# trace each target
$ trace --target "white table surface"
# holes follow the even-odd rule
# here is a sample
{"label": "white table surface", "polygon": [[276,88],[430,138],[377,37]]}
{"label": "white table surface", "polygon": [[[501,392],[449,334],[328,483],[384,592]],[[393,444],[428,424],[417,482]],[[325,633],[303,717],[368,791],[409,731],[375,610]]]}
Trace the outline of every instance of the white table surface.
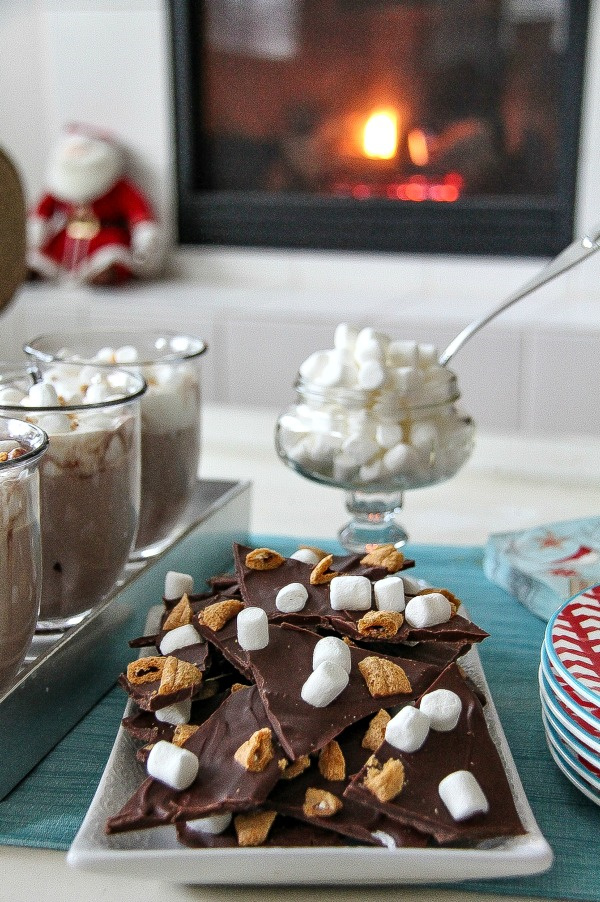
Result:
{"label": "white table surface", "polygon": [[[447,483],[406,494],[403,523],[414,543],[483,544],[491,533],[600,514],[600,439],[578,436],[558,439],[479,434],[474,455],[460,473]],[[392,900],[444,902],[503,899],[514,902],[515,898],[415,888],[334,889],[300,888],[204,888],[92,874],[66,867],[64,853],[36,849],[0,847],[0,898],[12,902],[30,902],[38,898],[50,902],[148,902],[190,900],[209,902],[321,902],[324,898],[347,902],[388,902]],[[247,479],[253,482],[251,530],[332,539],[345,519],[343,492],[310,483],[288,469],[276,458],[272,439],[277,411],[208,407],[203,414],[203,453],[200,471],[205,478]]]}

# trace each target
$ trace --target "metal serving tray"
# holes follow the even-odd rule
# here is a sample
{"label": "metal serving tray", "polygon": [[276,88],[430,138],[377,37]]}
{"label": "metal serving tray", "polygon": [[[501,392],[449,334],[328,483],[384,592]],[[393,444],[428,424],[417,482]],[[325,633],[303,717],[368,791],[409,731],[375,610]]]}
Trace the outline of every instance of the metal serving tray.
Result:
{"label": "metal serving tray", "polygon": [[173,570],[191,573],[199,592],[208,577],[231,566],[231,545],[233,541],[248,542],[251,485],[247,482],[200,480],[178,534],[169,546],[154,558],[129,564],[112,594],[76,626],[64,632],[36,635],[24,665],[11,687],[0,696],[0,736],[8,737],[0,765],[0,800],[8,793],[81,718],[114,683],[127,664],[130,656],[128,640],[143,633],[148,611],[162,593],[166,571]]}

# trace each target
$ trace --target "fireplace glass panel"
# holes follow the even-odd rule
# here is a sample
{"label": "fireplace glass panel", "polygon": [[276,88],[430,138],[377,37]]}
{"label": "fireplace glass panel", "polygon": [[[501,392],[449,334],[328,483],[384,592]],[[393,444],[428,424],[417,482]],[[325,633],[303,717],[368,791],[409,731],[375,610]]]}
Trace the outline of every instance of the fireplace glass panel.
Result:
{"label": "fireplace glass panel", "polygon": [[[411,2],[400,0],[209,0],[189,4],[174,4],[174,25],[185,23],[187,100],[193,107],[179,124],[180,192],[194,195],[201,222],[195,240],[274,245],[403,249],[400,231],[389,248],[389,223],[412,223],[418,236],[437,220],[445,231],[455,219],[463,233],[475,228],[478,214],[489,230],[487,216],[515,211],[529,230],[538,214],[551,252],[570,238],[576,167],[584,34],[566,0],[450,0]],[[507,249],[492,241],[491,251],[507,252],[514,227],[505,224]],[[183,241],[191,219],[183,210]],[[334,240],[328,232],[337,227],[345,234]],[[175,49],[181,49],[181,31],[175,30]],[[440,250],[444,247],[410,247],[406,249]],[[479,250],[460,245],[447,250]]]}

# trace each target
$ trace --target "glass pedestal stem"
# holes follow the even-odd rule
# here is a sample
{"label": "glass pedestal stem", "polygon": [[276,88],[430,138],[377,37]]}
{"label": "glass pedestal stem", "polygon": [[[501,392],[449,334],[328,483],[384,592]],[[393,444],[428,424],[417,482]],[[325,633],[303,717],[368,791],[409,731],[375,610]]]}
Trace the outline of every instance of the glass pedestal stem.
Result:
{"label": "glass pedestal stem", "polygon": [[378,544],[392,544],[398,549],[407,543],[408,535],[395,519],[402,507],[403,499],[403,492],[385,493],[369,493],[355,491],[346,494],[346,507],[353,519],[339,531],[338,536],[341,543],[347,550],[354,552],[368,551],[371,546]]}

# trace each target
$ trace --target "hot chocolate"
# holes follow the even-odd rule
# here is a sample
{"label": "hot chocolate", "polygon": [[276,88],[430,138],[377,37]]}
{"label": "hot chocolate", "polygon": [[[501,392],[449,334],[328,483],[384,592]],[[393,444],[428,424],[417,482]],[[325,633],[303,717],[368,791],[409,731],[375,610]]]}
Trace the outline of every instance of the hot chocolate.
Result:
{"label": "hot chocolate", "polygon": [[118,370],[91,372],[91,368],[68,367],[62,364],[45,370],[42,381],[31,384],[31,376],[13,380],[11,390],[22,391],[18,407],[20,415],[44,429],[49,437],[49,448],[40,470],[43,575],[39,625],[43,628],[61,628],[77,622],[111,590],[127,561],[137,532],[140,492],[140,423],[139,400],[146,387],[141,377]]}
{"label": "hot chocolate", "polygon": [[[40,544],[38,463],[48,441],[42,431],[17,421],[0,418],[0,695],[9,685],[22,663],[34,632],[39,610],[41,581],[41,549]],[[6,438],[11,434],[17,434],[19,438]]]}

